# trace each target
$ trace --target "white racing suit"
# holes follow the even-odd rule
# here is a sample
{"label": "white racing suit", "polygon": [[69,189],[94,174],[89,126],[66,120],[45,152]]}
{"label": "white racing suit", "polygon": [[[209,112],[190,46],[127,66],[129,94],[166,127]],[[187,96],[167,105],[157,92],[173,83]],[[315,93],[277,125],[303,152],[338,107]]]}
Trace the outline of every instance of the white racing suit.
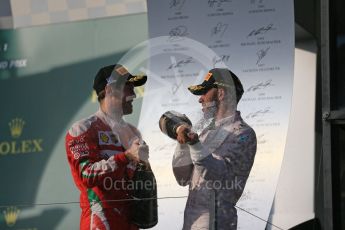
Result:
{"label": "white racing suit", "polygon": [[204,129],[199,136],[200,142],[193,145],[181,144],[177,145],[173,159],[173,172],[178,183],[183,186],[189,185],[189,193],[185,209],[183,230],[210,229],[222,230],[237,229],[237,212],[235,206],[242,193],[254,161],[257,144],[256,136],[254,130],[247,124],[242,119],[238,110],[234,115],[215,122],[215,126]]}

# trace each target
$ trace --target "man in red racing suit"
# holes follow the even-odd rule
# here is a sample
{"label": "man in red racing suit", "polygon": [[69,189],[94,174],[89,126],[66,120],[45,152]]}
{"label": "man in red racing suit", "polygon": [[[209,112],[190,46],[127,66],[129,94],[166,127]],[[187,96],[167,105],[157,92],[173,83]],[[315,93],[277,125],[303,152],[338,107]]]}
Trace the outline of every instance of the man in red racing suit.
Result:
{"label": "man in red racing suit", "polygon": [[100,104],[100,109],[95,114],[72,125],[66,136],[66,149],[67,157],[71,170],[74,181],[80,192],[80,206],[82,210],[81,214],[80,227],[81,230],[136,230],[139,228],[130,222],[131,213],[129,208],[130,202],[130,180],[133,176],[136,165],[139,161],[148,161],[148,146],[143,143],[139,131],[133,126],[123,120],[121,116],[132,113],[132,102],[135,97],[133,87],[143,85],[146,81],[146,76],[132,76],[122,65],[112,65],[101,68],[95,78],[93,87],[97,93]]}

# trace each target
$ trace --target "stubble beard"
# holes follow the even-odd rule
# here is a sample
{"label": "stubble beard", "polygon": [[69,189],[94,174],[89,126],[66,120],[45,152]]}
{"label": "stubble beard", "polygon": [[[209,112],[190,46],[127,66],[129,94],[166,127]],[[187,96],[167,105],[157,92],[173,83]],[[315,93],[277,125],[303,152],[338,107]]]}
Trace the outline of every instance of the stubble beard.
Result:
{"label": "stubble beard", "polygon": [[193,128],[195,129],[195,131],[199,133],[210,124],[215,117],[215,116],[217,112],[217,102],[215,101],[211,101],[213,102],[209,102],[208,105],[204,106],[203,109],[203,114],[201,119],[197,122],[196,123]]}

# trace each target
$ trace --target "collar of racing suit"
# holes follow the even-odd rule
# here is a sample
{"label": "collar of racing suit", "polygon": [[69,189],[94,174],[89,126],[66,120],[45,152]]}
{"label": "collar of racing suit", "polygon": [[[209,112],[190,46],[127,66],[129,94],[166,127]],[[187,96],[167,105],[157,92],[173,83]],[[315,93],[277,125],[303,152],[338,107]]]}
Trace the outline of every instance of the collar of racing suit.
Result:
{"label": "collar of racing suit", "polygon": [[240,113],[241,112],[237,111],[235,113],[230,116],[223,118],[219,120],[215,121],[215,127],[218,127],[228,123],[231,123],[237,120],[238,120],[239,116],[240,118]]}
{"label": "collar of racing suit", "polygon": [[101,120],[107,124],[112,127],[119,125],[125,125],[126,123],[123,119],[122,117],[117,119],[115,119],[111,117],[102,111],[100,107],[99,109],[96,113],[96,116],[100,118]]}

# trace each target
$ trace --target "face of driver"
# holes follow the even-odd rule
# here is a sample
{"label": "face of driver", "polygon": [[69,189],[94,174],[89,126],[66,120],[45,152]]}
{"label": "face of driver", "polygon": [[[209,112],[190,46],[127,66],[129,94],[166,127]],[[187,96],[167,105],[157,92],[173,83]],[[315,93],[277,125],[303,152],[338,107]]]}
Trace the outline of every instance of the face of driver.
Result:
{"label": "face of driver", "polygon": [[134,87],[133,84],[129,83],[126,83],[123,90],[122,105],[123,113],[124,115],[131,114],[133,111],[133,106],[132,104],[135,97],[136,99],[136,95],[134,91]]}
{"label": "face of driver", "polygon": [[133,111],[133,107],[132,103],[134,98],[136,97],[133,84],[129,83],[126,83],[123,87],[119,88],[117,86],[117,88],[112,84],[110,84],[106,86],[106,105],[108,113],[115,116],[131,114]]}
{"label": "face of driver", "polygon": [[217,88],[210,88],[205,94],[201,95],[198,101],[202,105],[202,109],[204,116],[205,119],[207,119],[215,117],[217,111],[218,105],[218,92]]}

